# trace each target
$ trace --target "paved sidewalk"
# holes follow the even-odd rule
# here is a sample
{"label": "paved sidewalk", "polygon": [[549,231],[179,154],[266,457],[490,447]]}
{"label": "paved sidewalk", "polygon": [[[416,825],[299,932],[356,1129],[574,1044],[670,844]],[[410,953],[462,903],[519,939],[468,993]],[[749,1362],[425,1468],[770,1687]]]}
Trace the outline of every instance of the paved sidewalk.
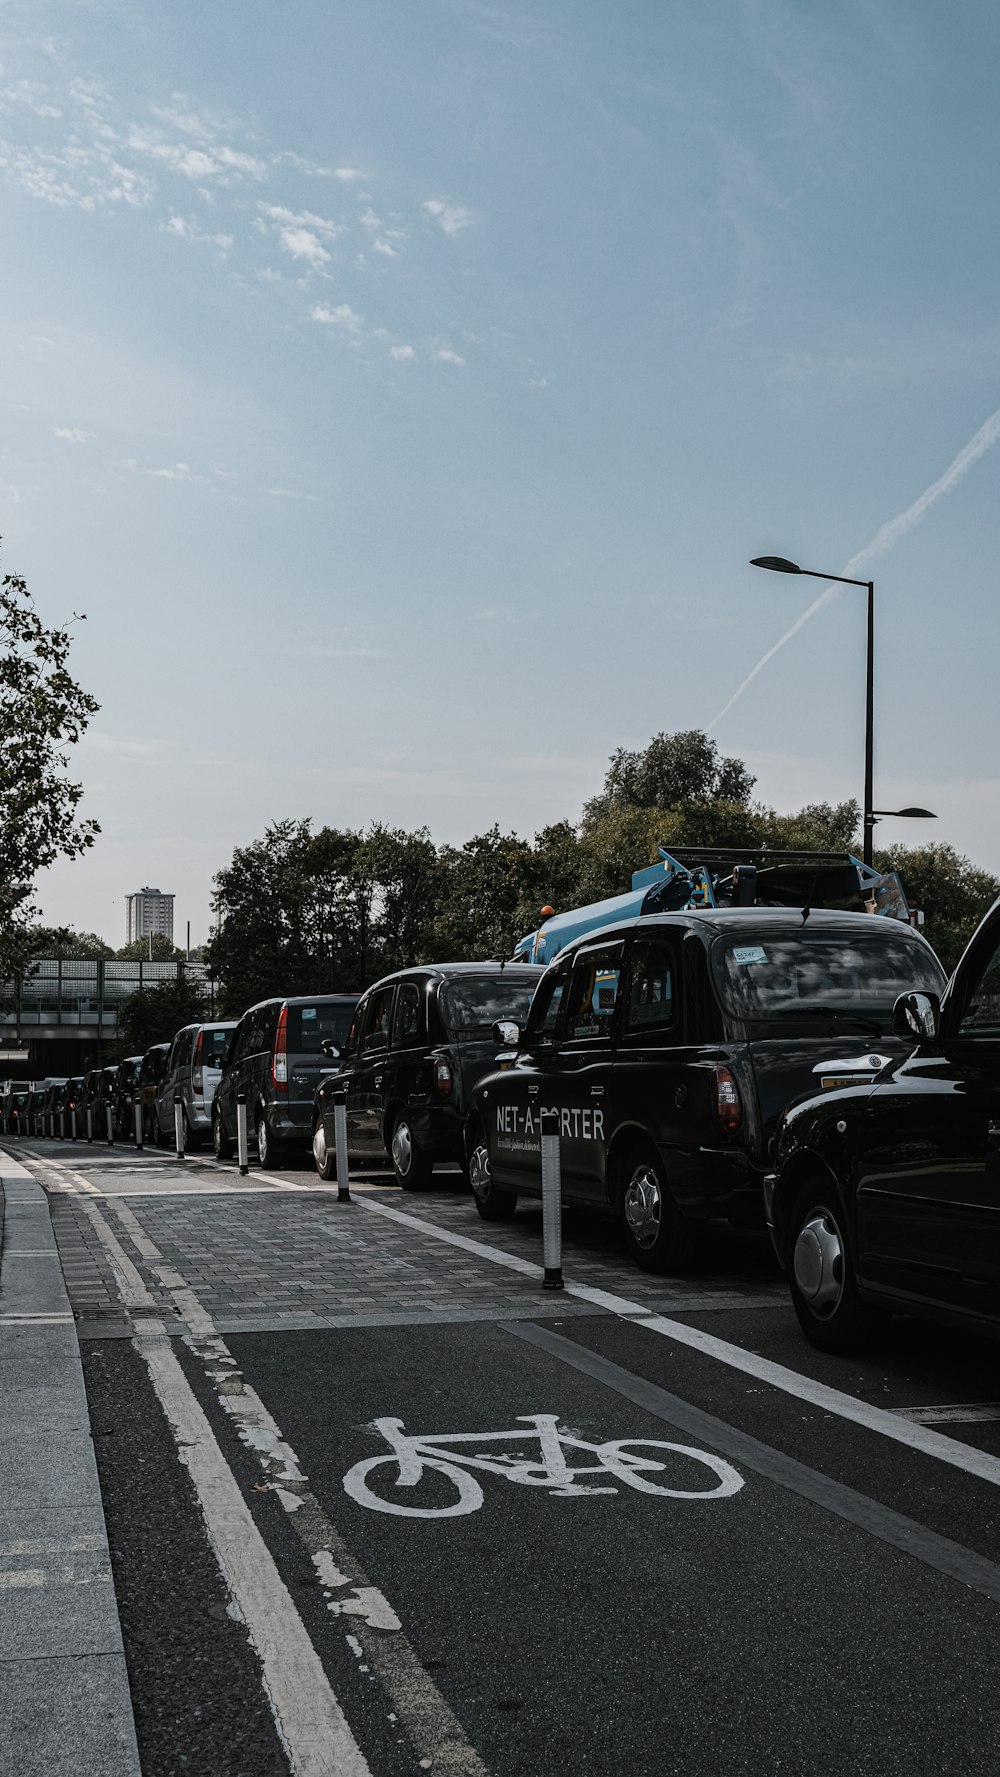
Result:
{"label": "paved sidewalk", "polygon": [[0,1777],[140,1777],[134,1722],[77,1338],[44,1192],[23,1167],[2,1156],[3,1241],[0,1250]]}

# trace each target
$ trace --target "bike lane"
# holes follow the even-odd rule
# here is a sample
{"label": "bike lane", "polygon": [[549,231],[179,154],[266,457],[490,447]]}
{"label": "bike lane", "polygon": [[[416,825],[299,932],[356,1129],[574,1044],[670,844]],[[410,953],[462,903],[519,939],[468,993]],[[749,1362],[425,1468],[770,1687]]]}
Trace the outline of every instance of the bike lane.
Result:
{"label": "bike lane", "polygon": [[[958,1580],[947,1572],[947,1537],[907,1553],[885,1503],[851,1489],[863,1508],[846,1518],[822,1471],[810,1495],[780,1449],[776,1470],[758,1457],[774,1447],[724,1419],[729,1450],[712,1449],[695,1420],[673,1427],[669,1413],[699,1412],[697,1359],[668,1396],[641,1393],[644,1341],[658,1347],[645,1329],[606,1316],[546,1321],[283,1334],[279,1339],[235,1335],[226,1342],[241,1371],[273,1414],[314,1494],[489,1770],[497,1773],[629,1769],[638,1774],[788,1771],[954,1773],[993,1769],[1000,1738],[993,1658],[999,1605],[975,1585],[1000,1584],[990,1561]],[[511,1433],[508,1440],[452,1444],[451,1454],[518,1455],[524,1415],[550,1415],[585,1445],[640,1439],[689,1445],[715,1457],[716,1467],[651,1447],[641,1454],[667,1463],[663,1475],[641,1469],[641,1479],[683,1490],[712,1489],[712,1498],[666,1498],[637,1490],[612,1471],[536,1487],[470,1465],[475,1487],[427,1467],[415,1489],[396,1487],[394,1459],[359,1474],[359,1466],[390,1451],[376,1419],[400,1421],[411,1438]],[[322,1658],[338,1671],[357,1625],[302,1572],[297,1600]],[[181,1358],[235,1470],[250,1474],[255,1458],[238,1444],[195,1356]],[[296,1567],[287,1547],[290,1524],[265,1490],[253,1507],[295,1593]],[[400,1516],[365,1501],[365,1490],[407,1511]],[[901,1484],[915,1457],[892,1451]],[[601,1377],[578,1367],[595,1356],[609,1367]],[[729,1462],[743,1486],[719,1488]]]}

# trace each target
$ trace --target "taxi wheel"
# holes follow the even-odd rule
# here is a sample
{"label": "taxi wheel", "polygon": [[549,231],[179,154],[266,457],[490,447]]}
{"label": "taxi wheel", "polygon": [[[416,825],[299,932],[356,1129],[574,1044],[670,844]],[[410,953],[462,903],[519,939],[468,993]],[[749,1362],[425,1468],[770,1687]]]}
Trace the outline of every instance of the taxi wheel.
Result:
{"label": "taxi wheel", "polygon": [[805,1335],[817,1348],[839,1354],[855,1354],[867,1348],[889,1317],[863,1302],[858,1294],[845,1213],[836,1191],[823,1179],[804,1186],[795,1203],[789,1226],[787,1261],[793,1307]]}
{"label": "taxi wheel", "polygon": [[693,1241],[693,1231],[673,1199],[661,1161],[651,1148],[632,1149],[621,1166],[618,1203],[620,1216],[635,1260],[643,1270],[658,1273],[682,1271],[690,1257]]}
{"label": "taxi wheel", "polygon": [[327,1146],[324,1123],[321,1115],[315,1119],[312,1141],[312,1151],[317,1174],[324,1182],[330,1182],[336,1179],[336,1152]]}
{"label": "taxi wheel", "polygon": [[233,1153],[233,1141],[225,1135],[220,1114],[215,1111],[212,1122],[212,1133],[213,1151],[217,1160],[225,1160],[231,1158]]}
{"label": "taxi wheel", "polygon": [[284,1146],[272,1136],[267,1124],[265,1115],[262,1111],[257,1118],[256,1133],[259,1166],[263,1169],[277,1170],[284,1165]]}
{"label": "taxi wheel", "polygon": [[433,1164],[429,1156],[417,1145],[407,1113],[401,1110],[395,1117],[389,1147],[396,1180],[404,1190],[418,1190],[430,1181]]}
{"label": "taxi wheel", "polygon": [[470,1152],[468,1163],[468,1177],[472,1188],[477,1210],[481,1218],[487,1221],[509,1221],[515,1216],[517,1205],[517,1194],[497,1189],[493,1182],[488,1148],[480,1135]]}

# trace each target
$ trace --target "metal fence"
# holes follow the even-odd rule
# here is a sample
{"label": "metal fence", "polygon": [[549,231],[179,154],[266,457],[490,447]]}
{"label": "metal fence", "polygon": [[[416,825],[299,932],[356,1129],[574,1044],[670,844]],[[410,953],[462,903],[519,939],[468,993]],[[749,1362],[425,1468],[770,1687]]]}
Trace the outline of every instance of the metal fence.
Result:
{"label": "metal fence", "polygon": [[139,990],[186,978],[205,983],[208,969],[202,962],[176,961],[40,959],[20,977],[0,983],[0,1031],[15,1028],[27,1034],[44,1026],[85,1027],[114,1031],[121,1003]]}

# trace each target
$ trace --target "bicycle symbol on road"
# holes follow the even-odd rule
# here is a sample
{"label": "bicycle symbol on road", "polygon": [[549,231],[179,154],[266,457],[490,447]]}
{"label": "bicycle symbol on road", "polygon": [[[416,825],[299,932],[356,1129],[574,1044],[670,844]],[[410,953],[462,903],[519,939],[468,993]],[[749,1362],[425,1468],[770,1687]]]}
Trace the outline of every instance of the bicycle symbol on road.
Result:
{"label": "bicycle symbol on road", "polygon": [[[557,1414],[520,1415],[514,1428],[495,1432],[442,1434],[414,1437],[405,1434],[401,1418],[376,1418],[372,1427],[390,1446],[389,1451],[357,1462],[343,1478],[344,1491],[359,1504],[374,1511],[416,1518],[442,1518],[466,1515],[483,1507],[484,1492],[472,1469],[499,1476],[518,1485],[546,1488],[552,1497],[566,1498],[618,1493],[618,1485],[581,1484],[590,1476],[613,1480],[639,1492],[671,1499],[720,1499],[732,1496],[744,1486],[743,1477],[722,1458],[687,1445],[639,1438],[593,1444],[560,1427]],[[417,1504],[371,1490],[369,1479],[384,1469],[383,1479],[397,1489],[415,1489],[430,1470],[451,1483],[458,1496],[449,1503]],[[691,1462],[710,1469],[716,1484],[709,1486],[683,1485],[697,1478],[689,1471]],[[515,1452],[508,1448],[484,1452],[481,1446],[529,1446]],[[669,1475],[681,1484],[663,1485],[651,1477]]]}

